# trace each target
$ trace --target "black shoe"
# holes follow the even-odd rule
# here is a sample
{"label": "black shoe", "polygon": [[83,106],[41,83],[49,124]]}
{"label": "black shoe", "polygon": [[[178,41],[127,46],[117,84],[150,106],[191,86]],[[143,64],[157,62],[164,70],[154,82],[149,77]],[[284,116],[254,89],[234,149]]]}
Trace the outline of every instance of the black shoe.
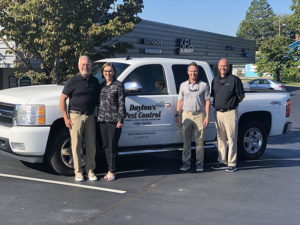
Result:
{"label": "black shoe", "polygon": [[190,165],[189,165],[185,163],[184,162],[180,168],[181,171],[186,171],[190,169]]}
{"label": "black shoe", "polygon": [[237,168],[235,167],[230,167],[230,166],[224,171],[228,172],[233,173],[231,172],[236,172],[237,170]]}
{"label": "black shoe", "polygon": [[197,164],[196,167],[195,171],[198,172],[203,172],[204,170],[203,166],[201,164]]}
{"label": "black shoe", "polygon": [[228,169],[228,166],[227,165],[222,163],[220,163],[216,164],[217,165],[210,167],[214,170],[224,170]]}

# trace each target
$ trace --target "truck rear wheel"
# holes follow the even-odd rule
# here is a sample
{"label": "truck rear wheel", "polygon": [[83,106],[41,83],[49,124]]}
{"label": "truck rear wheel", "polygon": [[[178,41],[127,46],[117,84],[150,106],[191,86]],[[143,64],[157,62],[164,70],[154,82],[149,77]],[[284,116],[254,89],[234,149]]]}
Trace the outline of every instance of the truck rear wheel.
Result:
{"label": "truck rear wheel", "polygon": [[73,162],[70,137],[68,130],[64,128],[55,131],[55,133],[50,141],[50,143],[47,156],[47,160],[51,168],[56,172],[63,175],[70,176],[74,175]]}
{"label": "truck rear wheel", "polygon": [[238,153],[239,159],[250,160],[259,158],[264,152],[266,148],[267,142],[267,133],[265,128],[263,124],[257,121],[248,121],[243,124],[239,130],[238,141]]}

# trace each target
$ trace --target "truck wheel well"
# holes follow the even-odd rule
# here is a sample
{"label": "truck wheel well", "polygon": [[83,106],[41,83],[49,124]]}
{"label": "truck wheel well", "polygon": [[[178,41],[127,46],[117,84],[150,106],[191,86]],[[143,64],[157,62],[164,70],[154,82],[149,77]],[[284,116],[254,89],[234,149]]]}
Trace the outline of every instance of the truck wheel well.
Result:
{"label": "truck wheel well", "polygon": [[257,121],[264,125],[264,126],[266,130],[268,135],[270,133],[271,125],[272,118],[270,112],[262,111],[256,111],[254,112],[250,112],[242,114],[239,120],[239,127],[242,127],[245,122],[251,120]]}
{"label": "truck wheel well", "polygon": [[49,144],[56,131],[64,128],[66,129],[66,132],[68,132],[68,130],[66,126],[65,127],[64,119],[62,118],[60,118],[53,122],[53,125],[52,123],[51,127],[49,135],[47,142],[46,152],[44,156],[46,156],[48,151]]}

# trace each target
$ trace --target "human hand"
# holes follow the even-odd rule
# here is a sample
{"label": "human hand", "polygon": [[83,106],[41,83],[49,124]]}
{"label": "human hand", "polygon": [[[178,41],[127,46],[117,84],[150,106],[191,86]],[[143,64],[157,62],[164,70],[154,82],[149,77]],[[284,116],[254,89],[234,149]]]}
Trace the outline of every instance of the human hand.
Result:
{"label": "human hand", "polygon": [[203,127],[205,128],[209,123],[209,117],[205,117],[205,118],[203,122]]}
{"label": "human hand", "polygon": [[72,122],[69,117],[64,117],[64,121],[67,128],[71,129],[72,127]]}
{"label": "human hand", "polygon": [[116,126],[116,128],[122,128],[123,124],[118,122]]}
{"label": "human hand", "polygon": [[180,126],[181,124],[181,119],[178,115],[176,118],[175,116],[175,121],[177,126]]}

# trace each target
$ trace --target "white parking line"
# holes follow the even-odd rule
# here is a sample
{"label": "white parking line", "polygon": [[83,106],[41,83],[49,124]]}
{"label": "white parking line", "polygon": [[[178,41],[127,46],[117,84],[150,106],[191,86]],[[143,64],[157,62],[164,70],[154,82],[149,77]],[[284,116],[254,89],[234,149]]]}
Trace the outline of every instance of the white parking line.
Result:
{"label": "white parking line", "polygon": [[52,180],[42,179],[29,177],[6,174],[0,173],[0,177],[7,177],[11,178],[27,180],[39,182],[56,184],[68,186],[77,187],[81,188],[97,190],[102,191],[111,192],[115,193],[122,194],[126,193],[126,191],[114,189],[112,189],[100,187],[91,186],[87,185],[71,183],[58,181]]}

